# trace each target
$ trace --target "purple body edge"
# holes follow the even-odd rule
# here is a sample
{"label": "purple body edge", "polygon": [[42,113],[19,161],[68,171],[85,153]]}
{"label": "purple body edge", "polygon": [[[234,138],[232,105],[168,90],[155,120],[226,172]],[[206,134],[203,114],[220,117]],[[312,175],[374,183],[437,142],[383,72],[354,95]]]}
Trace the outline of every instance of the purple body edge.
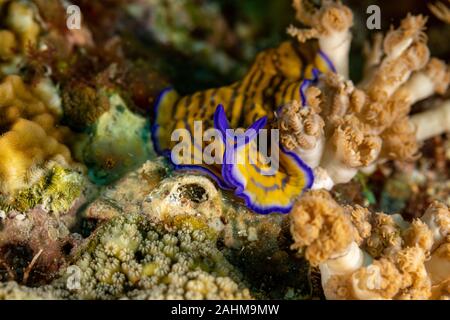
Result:
{"label": "purple body edge", "polygon": [[[233,164],[229,164],[225,163],[228,150],[225,148],[222,170],[222,177],[219,177],[211,171],[204,167],[196,165],[178,165],[174,164],[170,156],[170,150],[162,150],[158,140],[158,133],[159,125],[156,121],[161,101],[166,93],[174,89],[169,87],[160,92],[154,107],[155,121],[151,128],[151,137],[156,153],[168,156],[170,161],[174,166],[176,170],[197,170],[205,173],[215,181],[221,188],[231,190],[236,187],[235,194],[240,197],[243,198],[247,206],[252,210],[258,213],[265,214],[274,212],[287,213],[291,210],[292,206],[282,207],[277,206],[267,207],[260,207],[253,203],[250,198],[245,192],[244,184],[233,175]],[[314,178],[312,169],[304,163],[300,157],[294,153],[285,149],[281,144],[280,149],[285,153],[292,157],[297,164],[303,170],[308,181],[304,188],[300,190],[299,194],[305,190],[311,188]],[[226,129],[230,128],[222,105],[218,105],[214,117],[214,127],[222,133],[226,145]],[[303,79],[299,89],[303,106],[307,103],[304,91],[310,85],[316,82],[320,73],[315,67],[313,70],[313,78],[309,79]],[[257,120],[250,128],[254,128],[258,132],[266,123],[267,117]],[[325,53],[319,50],[319,54],[326,62],[332,71],[337,72],[332,62]],[[258,136],[256,135],[235,146],[230,151],[234,153],[236,149],[250,142]]]}

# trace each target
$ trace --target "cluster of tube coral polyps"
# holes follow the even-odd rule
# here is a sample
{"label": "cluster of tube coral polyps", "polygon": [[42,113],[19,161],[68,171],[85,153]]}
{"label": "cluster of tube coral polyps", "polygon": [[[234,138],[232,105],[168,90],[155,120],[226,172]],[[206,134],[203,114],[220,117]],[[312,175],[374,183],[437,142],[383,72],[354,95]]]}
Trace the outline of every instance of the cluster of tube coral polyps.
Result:
{"label": "cluster of tube coral polyps", "polygon": [[324,1],[322,6],[318,9],[313,6],[310,2],[303,0],[294,0],[293,5],[296,11],[296,18],[303,24],[312,28],[308,29],[299,29],[293,26],[289,26],[288,33],[297,38],[301,43],[314,38],[318,39],[320,48],[329,58],[333,63],[337,72],[347,78],[349,70],[348,57],[352,36],[349,30],[353,23],[353,15],[351,9],[338,2],[329,1]]}
{"label": "cluster of tube coral polyps", "polygon": [[317,38],[321,49],[333,63],[336,71],[320,76],[318,86],[306,89],[304,106],[295,101],[284,106],[278,116],[278,126],[281,132],[281,142],[287,149],[295,152],[309,165],[315,169],[315,182],[313,189],[325,188],[330,189],[334,184],[349,182],[359,170],[369,171],[378,163],[392,159],[407,161],[415,159],[418,155],[419,142],[430,137],[450,130],[450,102],[444,103],[440,108],[412,116],[408,115],[413,104],[436,93],[444,94],[450,82],[450,73],[446,64],[435,58],[430,58],[430,53],[426,43],[427,39],[424,29],[426,21],[426,17],[408,15],[397,29],[391,29],[384,37],[380,34],[376,35],[372,48],[368,47],[364,78],[357,86],[348,78],[348,60],[351,35],[349,29],[352,25],[352,12],[339,2],[326,1],[319,10],[303,0],[294,0],[294,6],[297,11],[297,18],[304,24],[309,25],[313,29],[298,29],[292,26],[287,31],[301,42],[311,38]]}
{"label": "cluster of tube coral polyps", "polygon": [[57,124],[59,116],[59,99],[54,88],[49,80],[42,79],[35,87],[27,86],[19,76],[7,76],[0,84],[0,194],[11,195],[21,189],[29,187],[41,178],[48,163],[53,162],[66,167],[74,165],[70,151],[65,144],[71,135],[70,129]]}
{"label": "cluster of tube coral polyps", "polygon": [[426,299],[449,298],[450,270],[450,210],[444,205],[436,202],[430,205],[422,217],[409,223],[402,219],[400,215],[387,215],[383,213],[371,213],[368,209],[358,206],[340,206],[326,190],[312,190],[305,194],[295,205],[291,213],[291,232],[294,242],[292,248],[304,253],[305,257],[312,265],[320,267],[322,284],[327,299]]}

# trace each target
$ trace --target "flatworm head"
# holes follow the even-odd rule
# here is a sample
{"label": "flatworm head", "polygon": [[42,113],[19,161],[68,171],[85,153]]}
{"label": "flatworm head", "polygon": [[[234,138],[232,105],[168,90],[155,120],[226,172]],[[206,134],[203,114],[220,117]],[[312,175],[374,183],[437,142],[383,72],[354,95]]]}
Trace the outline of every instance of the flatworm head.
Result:
{"label": "flatworm head", "polygon": [[[313,181],[313,171],[297,155],[282,148],[278,143],[273,145],[273,152],[270,156],[270,161],[268,156],[261,153],[258,149],[257,141],[258,133],[265,125],[266,119],[258,120],[242,134],[243,137],[226,135],[227,140],[222,171],[222,175],[225,181],[236,188],[235,194],[245,200],[246,205],[257,213],[266,214],[275,212],[282,213],[288,213],[291,209],[296,198],[306,189],[311,188]],[[215,125],[222,130],[227,129],[227,121],[224,113],[219,107],[216,112],[216,118]],[[274,163],[278,164],[273,167]]]}
{"label": "flatworm head", "polygon": [[[235,193],[238,196],[244,198],[247,206],[256,212],[262,214],[272,213],[276,212],[281,213],[288,213],[291,209],[296,198],[305,190],[311,187],[314,179],[312,170],[296,155],[280,148],[278,159],[271,159],[279,162],[279,168],[274,171],[266,161],[261,161],[261,155],[257,152],[256,138],[248,143],[240,146],[236,146],[232,152],[237,160],[235,163],[225,164],[223,172],[226,171],[225,178],[237,186]],[[256,155],[251,159],[252,154]]]}

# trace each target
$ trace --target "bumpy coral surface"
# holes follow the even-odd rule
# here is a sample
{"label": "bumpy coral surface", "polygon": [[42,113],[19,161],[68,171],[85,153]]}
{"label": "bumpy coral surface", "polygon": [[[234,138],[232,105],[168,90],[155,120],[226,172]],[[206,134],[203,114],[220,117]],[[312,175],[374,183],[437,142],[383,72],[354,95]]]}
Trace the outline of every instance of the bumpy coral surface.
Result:
{"label": "bumpy coral surface", "polygon": [[[98,229],[79,253],[75,263],[68,267],[67,272],[49,286],[33,291],[23,289],[17,293],[18,289],[12,285],[5,286],[2,291],[7,298],[30,295],[31,297],[50,296],[52,292],[60,298],[95,299],[129,298],[134,299],[247,299],[251,298],[249,291],[245,286],[237,272],[217,249],[208,235],[200,230],[195,230],[188,224],[175,231],[169,232],[153,224],[144,217],[132,214],[113,219]],[[76,279],[71,279],[71,270],[75,270]],[[73,287],[70,281],[79,281]]]}
{"label": "bumpy coral surface", "polygon": [[[189,226],[206,234],[217,243],[220,250],[248,282],[248,286],[253,296],[259,298],[295,299],[308,297],[311,293],[308,266],[304,259],[295,256],[295,252],[289,249],[290,240],[287,216],[270,216],[266,217],[255,214],[216,187],[205,177],[187,174],[176,174],[168,179],[166,169],[160,161],[154,162],[149,161],[140,168],[124,177],[114,186],[107,189],[84,211],[84,233],[97,224],[115,217],[131,214],[144,214],[149,220],[170,230],[176,230]],[[271,264],[263,263],[270,258]]]}
{"label": "bumpy coral surface", "polygon": [[0,147],[2,151],[0,162],[1,191],[6,194],[10,194],[31,185],[39,179],[45,166],[50,160],[67,167],[74,165],[70,151],[66,144],[71,134],[70,129],[58,125],[58,110],[54,110],[47,100],[40,98],[39,87],[33,88],[26,85],[20,77],[15,75],[6,77],[0,85],[0,106],[2,114],[1,122],[2,134],[0,138]]}

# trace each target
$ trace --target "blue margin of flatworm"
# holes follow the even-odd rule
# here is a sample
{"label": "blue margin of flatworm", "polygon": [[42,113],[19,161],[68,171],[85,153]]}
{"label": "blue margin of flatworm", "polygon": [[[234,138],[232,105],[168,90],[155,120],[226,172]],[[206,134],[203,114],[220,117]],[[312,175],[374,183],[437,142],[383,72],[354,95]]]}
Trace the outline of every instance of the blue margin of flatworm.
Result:
{"label": "blue margin of flatworm", "polygon": [[327,63],[332,72],[336,73],[336,69],[330,58],[321,50],[319,50],[319,54]]}
{"label": "blue margin of flatworm", "polygon": [[[225,179],[230,183],[236,186],[235,194],[239,197],[243,198],[246,205],[252,210],[260,214],[281,213],[285,214],[290,212],[291,208],[292,210],[293,203],[285,207],[275,206],[263,207],[259,206],[255,203],[253,203],[249,196],[245,192],[245,188],[243,183],[236,178],[233,174],[233,164],[224,164],[222,168],[222,173]],[[295,161],[305,174],[305,178],[307,179],[307,183],[305,185],[302,190],[299,190],[299,195],[305,190],[310,189],[314,181],[314,177],[313,170],[307,165],[303,162],[299,156],[292,152],[287,150],[281,145],[280,146],[281,151],[293,157],[294,161]],[[256,136],[245,143],[246,144],[253,140]],[[234,152],[238,146],[235,146],[232,152]]]}
{"label": "blue margin of flatworm", "polygon": [[[312,84],[316,84],[319,76],[321,72],[316,68],[311,69],[313,73],[313,77],[308,79],[303,79],[299,89],[301,98],[301,102],[304,107],[306,104],[306,97],[304,91]],[[319,54],[325,61],[329,68],[332,72],[336,73],[336,69],[334,65],[327,55],[321,50],[319,50]]]}
{"label": "blue margin of flatworm", "polygon": [[152,125],[151,126],[151,137],[154,148],[157,153],[164,156],[167,150],[162,150],[159,143],[158,130],[160,126],[157,122],[160,104],[162,100],[165,95],[166,94],[171,91],[174,90],[172,87],[167,87],[160,92],[155,103],[154,108],[154,121]]}

